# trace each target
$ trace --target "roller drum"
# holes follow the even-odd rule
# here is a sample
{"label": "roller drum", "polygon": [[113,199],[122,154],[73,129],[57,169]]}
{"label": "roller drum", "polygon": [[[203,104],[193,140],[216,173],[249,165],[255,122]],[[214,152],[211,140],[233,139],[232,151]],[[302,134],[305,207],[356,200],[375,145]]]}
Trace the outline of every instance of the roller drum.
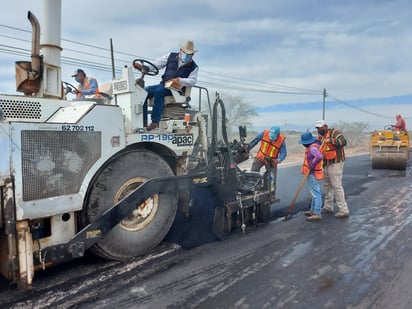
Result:
{"label": "roller drum", "polygon": [[388,169],[401,170],[405,170],[407,165],[409,150],[407,147],[400,147],[399,149],[395,146],[383,146],[381,147],[377,146],[373,146],[371,154],[372,166],[373,169]]}

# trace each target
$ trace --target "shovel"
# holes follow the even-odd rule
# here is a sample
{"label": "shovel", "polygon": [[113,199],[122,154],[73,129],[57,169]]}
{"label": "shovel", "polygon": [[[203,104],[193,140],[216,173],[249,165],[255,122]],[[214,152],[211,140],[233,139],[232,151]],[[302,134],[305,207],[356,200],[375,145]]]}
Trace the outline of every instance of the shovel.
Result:
{"label": "shovel", "polygon": [[287,213],[283,220],[283,221],[287,221],[289,218],[291,212],[298,197],[308,177],[310,173],[310,169],[304,176],[298,189],[290,205],[287,210]]}
{"label": "shovel", "polygon": [[[287,210],[286,216],[284,217],[283,221],[287,221],[289,218],[291,212],[298,197],[308,177],[310,173],[310,170],[308,170],[308,171],[304,176],[298,189],[290,205]],[[323,140],[319,148],[322,150],[325,142],[325,140]]]}

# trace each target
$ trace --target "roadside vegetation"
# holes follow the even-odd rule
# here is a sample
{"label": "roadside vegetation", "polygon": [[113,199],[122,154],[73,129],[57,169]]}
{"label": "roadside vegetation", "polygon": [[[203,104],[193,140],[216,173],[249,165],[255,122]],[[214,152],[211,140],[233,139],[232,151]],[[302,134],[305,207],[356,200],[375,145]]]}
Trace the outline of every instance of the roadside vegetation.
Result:
{"label": "roadside vegetation", "polygon": [[[368,130],[368,125],[365,123],[356,123],[338,122],[340,123],[330,125],[330,128],[334,128],[340,130],[345,136],[348,142],[348,144],[345,149],[346,154],[349,155],[359,154],[369,152],[369,141],[371,133]],[[282,134],[286,134],[286,142],[288,155],[283,164],[289,164],[303,161],[303,159],[305,148],[299,143],[300,137],[303,132],[293,131],[282,131]],[[250,142],[258,132],[254,132],[250,131],[246,140],[246,142]],[[251,155],[254,156],[259,148],[258,144],[252,151]],[[316,136],[317,132],[313,129],[312,133]]]}
{"label": "roadside vegetation", "polygon": [[[231,141],[239,138],[238,126],[246,126],[248,129],[246,143],[249,143],[259,132],[250,130],[253,118],[258,116],[253,107],[250,103],[246,102],[244,98],[240,96],[232,96],[221,93],[220,96],[224,103],[226,112],[226,123],[230,142]],[[345,152],[348,156],[370,152],[370,140],[372,132],[367,122],[354,122],[338,121],[340,122],[330,124],[328,128],[334,128],[340,130],[346,137],[348,144],[345,148]],[[282,134],[286,136],[287,151],[288,153],[287,157],[283,164],[290,164],[302,161],[305,149],[299,142],[302,132],[291,130],[285,130],[280,125]],[[259,144],[254,147],[251,153],[250,158],[254,157],[259,148]],[[245,167],[252,163],[252,158],[240,165]],[[315,135],[317,134],[316,129],[311,132]]]}

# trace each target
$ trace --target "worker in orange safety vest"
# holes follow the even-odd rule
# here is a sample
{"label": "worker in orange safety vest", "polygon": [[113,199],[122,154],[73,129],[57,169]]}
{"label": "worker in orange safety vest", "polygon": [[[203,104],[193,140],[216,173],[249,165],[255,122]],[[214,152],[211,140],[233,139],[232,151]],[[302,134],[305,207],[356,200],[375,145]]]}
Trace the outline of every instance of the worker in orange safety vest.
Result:
{"label": "worker in orange safety vest", "polygon": [[325,199],[322,211],[324,213],[334,213],[333,202],[335,198],[338,211],[334,216],[338,218],[345,218],[349,216],[349,210],[345,198],[344,189],[342,183],[343,171],[345,159],[345,155],[344,148],[347,144],[347,140],[341,131],[333,128],[329,128],[327,124],[324,120],[319,120],[315,125],[318,134],[318,138],[323,144],[321,151],[324,157],[323,163],[324,179],[323,183],[325,191]]}
{"label": "worker in orange safety vest", "polygon": [[287,154],[286,142],[285,141],[286,137],[280,133],[280,127],[276,126],[272,126],[271,128],[265,130],[259,134],[250,142],[249,147],[249,151],[254,147],[260,142],[260,147],[258,152],[256,156],[253,161],[251,170],[254,171],[259,172],[264,165],[266,168],[266,174],[270,173],[272,185],[272,189],[271,187],[274,197],[276,193],[277,170],[277,166],[286,158]]}
{"label": "worker in orange safety vest", "polygon": [[324,177],[323,170],[323,156],[320,150],[320,146],[317,139],[313,136],[311,132],[306,132],[301,135],[301,139],[299,143],[306,147],[304,162],[301,169],[301,173],[307,177],[307,181],[312,198],[310,205],[310,210],[305,212],[308,221],[317,221],[321,219],[322,202],[321,185],[321,181]]}
{"label": "worker in orange safety vest", "polygon": [[87,95],[95,95],[95,98],[102,98],[102,97],[99,93],[98,83],[96,79],[91,77],[87,77],[85,72],[81,69],[77,69],[72,76],[79,83],[78,88],[74,91],[78,99],[83,99]]}

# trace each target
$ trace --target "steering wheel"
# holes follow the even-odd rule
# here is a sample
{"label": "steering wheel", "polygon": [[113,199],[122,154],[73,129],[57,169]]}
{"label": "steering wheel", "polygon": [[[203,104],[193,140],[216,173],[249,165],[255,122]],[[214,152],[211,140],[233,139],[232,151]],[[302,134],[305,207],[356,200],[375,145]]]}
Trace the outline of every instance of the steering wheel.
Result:
{"label": "steering wheel", "polygon": [[392,130],[393,132],[393,128],[392,125],[385,125],[384,128],[384,130]]}
{"label": "steering wheel", "polygon": [[78,93],[78,92],[77,88],[68,82],[62,81],[64,92],[66,96],[69,93],[73,93],[77,95]]}
{"label": "steering wheel", "polygon": [[[147,60],[143,59],[135,59],[133,62],[133,67],[136,62],[140,62],[140,63],[142,67],[139,71],[145,74],[150,76],[154,76],[158,74],[159,72],[159,70],[154,64]],[[143,70],[143,67],[146,66],[148,64],[153,67],[153,71],[149,71]]]}

